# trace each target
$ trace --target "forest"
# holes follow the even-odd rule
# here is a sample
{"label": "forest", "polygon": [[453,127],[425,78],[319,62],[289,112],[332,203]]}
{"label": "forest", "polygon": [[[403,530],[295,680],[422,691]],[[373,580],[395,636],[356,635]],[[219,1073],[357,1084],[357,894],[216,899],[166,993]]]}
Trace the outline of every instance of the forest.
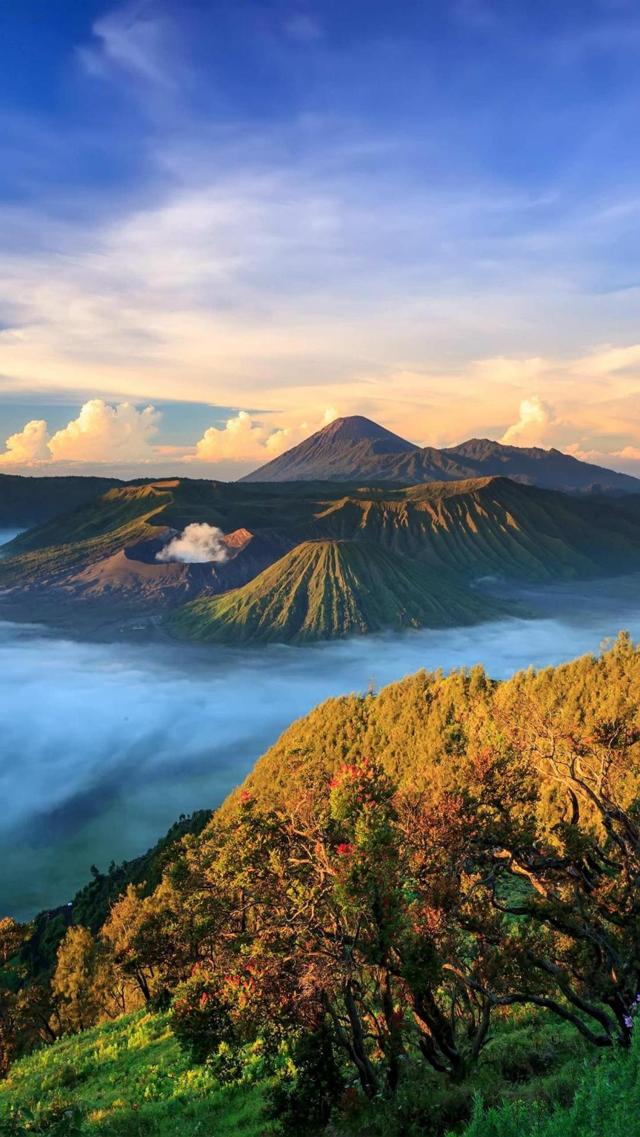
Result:
{"label": "forest", "polygon": [[[76,1035],[158,1016],[187,1064],[221,1092],[236,1090],[260,1054],[261,1114],[282,1133],[322,1132],[330,1122],[341,1132],[444,1133],[470,1124],[470,1133],[490,1133],[491,1109],[517,1109],[518,1095],[493,1076],[490,1098],[482,1103],[483,1070],[502,1045],[506,1064],[511,1033],[515,1062],[524,1031],[531,1048],[515,1080],[526,1099],[540,1074],[571,1057],[582,1071],[597,1062],[626,1077],[640,1001],[640,874],[639,713],[640,650],[623,633],[599,655],[495,683],[481,668],[445,674],[422,672],[378,692],[330,700],[288,729],[244,783],[213,816],[184,822],[146,863],[97,872],[66,918],[20,925],[8,918],[0,923],[2,1124],[29,1126],[21,1073]],[[537,1102],[541,1126],[548,1110],[576,1102],[577,1074]],[[66,1092],[51,1099],[34,1132],[76,1116]],[[118,1106],[116,1133],[161,1131],[125,1128],[127,1109]],[[88,1111],[77,1132],[94,1132]]]}

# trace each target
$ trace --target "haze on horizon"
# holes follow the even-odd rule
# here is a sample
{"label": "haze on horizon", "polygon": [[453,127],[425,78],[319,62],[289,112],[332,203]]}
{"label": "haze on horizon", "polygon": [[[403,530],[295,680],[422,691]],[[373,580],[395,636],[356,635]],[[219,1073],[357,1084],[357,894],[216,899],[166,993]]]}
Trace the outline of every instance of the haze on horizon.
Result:
{"label": "haze on horizon", "polygon": [[498,0],[408,1],[400,6],[377,0],[265,0],[239,5],[227,0],[132,0],[128,2],[7,0],[3,8],[0,248],[0,472],[173,473],[232,479],[265,462],[338,415],[363,413],[416,443],[444,446],[475,436],[556,447],[614,469],[640,474],[640,345],[637,325],[640,228],[638,121],[640,12],[629,0],[591,0],[578,4]]}

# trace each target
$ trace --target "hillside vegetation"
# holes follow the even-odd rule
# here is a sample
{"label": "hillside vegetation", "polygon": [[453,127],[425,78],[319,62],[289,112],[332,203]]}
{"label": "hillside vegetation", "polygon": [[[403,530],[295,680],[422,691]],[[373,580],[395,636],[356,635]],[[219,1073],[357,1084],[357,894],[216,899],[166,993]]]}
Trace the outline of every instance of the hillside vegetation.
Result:
{"label": "hillside vegetation", "polygon": [[330,700],[290,727],[240,788],[204,827],[168,844],[156,887],[121,877],[119,896],[106,881],[92,903],[75,908],[50,972],[33,970],[29,944],[43,929],[0,920],[0,1058],[9,1077],[0,1091],[0,1117],[46,1132],[168,1133],[197,1131],[196,1125],[278,1125],[278,1132],[410,1137],[466,1132],[469,1137],[623,1134],[637,1104],[640,1003],[640,706],[640,651],[623,635],[602,654],[495,683],[479,668],[450,674],[420,673],[379,692]]}
{"label": "hillside vegetation", "polygon": [[5,1083],[0,1085],[0,1136],[5,1137],[45,1133],[62,1137],[84,1134],[108,1137],[193,1137],[212,1133],[224,1137],[264,1137],[270,1131],[262,1115],[260,1053],[247,1054],[244,1080],[233,1086],[222,1086],[211,1071],[190,1061],[173,1036],[166,1015],[141,1012],[61,1040],[52,1047],[15,1065]]}
{"label": "hillside vegetation", "polygon": [[103,494],[115,485],[122,484],[119,479],[90,476],[52,476],[38,477],[0,473],[0,528],[24,528],[45,523],[51,518],[71,510],[82,504]]}

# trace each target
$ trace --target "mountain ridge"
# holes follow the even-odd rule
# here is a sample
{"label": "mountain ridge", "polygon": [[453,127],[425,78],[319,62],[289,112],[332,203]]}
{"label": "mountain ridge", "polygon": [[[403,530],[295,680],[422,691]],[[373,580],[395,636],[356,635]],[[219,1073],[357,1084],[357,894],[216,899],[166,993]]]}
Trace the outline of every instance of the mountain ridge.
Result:
{"label": "mountain ridge", "polygon": [[335,420],[294,447],[240,479],[244,482],[307,481],[356,481],[376,483],[415,484],[440,480],[448,481],[502,474],[525,483],[566,492],[596,492],[625,493],[640,492],[640,479],[585,462],[554,448],[508,446],[490,439],[473,438],[455,446],[443,448],[423,447],[410,443],[363,416],[349,416]]}
{"label": "mountain ridge", "polygon": [[[335,599],[335,610],[357,611],[360,601],[367,607],[360,626],[365,630],[404,625],[399,610],[394,610],[393,589],[406,593],[407,624],[415,626],[431,617],[438,588],[443,598],[450,594],[449,624],[466,619],[458,593],[478,601],[476,585],[484,580],[543,583],[555,580],[587,579],[640,570],[640,496],[568,495],[523,484],[502,475],[406,486],[389,484],[372,487],[343,483],[223,483],[174,478],[112,488],[101,498],[27,532],[2,548],[0,579],[5,609],[42,620],[121,629],[144,615],[151,619],[141,630],[161,628],[155,617],[188,602],[223,597],[217,616],[227,611],[227,598],[235,591],[247,588],[227,626],[235,625],[241,643],[246,629],[246,597],[259,614],[266,586],[271,625],[302,641],[313,638],[304,622],[299,626],[287,618],[289,586],[303,596],[299,560],[291,574],[286,557],[307,542],[344,543],[342,556],[324,558],[327,594]],[[214,526],[229,555],[206,563],[158,559],[158,552],[192,523]],[[331,636],[344,634],[344,622],[327,611],[318,622]],[[361,563],[362,597],[350,574],[360,556],[371,564]],[[311,609],[319,605],[310,582],[305,602]],[[259,574],[273,570],[273,577],[251,589]],[[268,629],[261,625],[259,638],[269,639]],[[353,615],[353,631],[358,630],[358,617]]]}

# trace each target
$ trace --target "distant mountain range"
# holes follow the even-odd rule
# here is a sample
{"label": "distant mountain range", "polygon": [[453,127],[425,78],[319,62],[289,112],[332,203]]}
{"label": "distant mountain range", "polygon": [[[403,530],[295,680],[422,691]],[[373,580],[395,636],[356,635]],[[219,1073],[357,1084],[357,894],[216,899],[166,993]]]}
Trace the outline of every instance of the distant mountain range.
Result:
{"label": "distant mountain range", "polygon": [[[297,642],[396,627],[457,625],[497,615],[497,606],[479,587],[484,579],[540,582],[614,575],[640,569],[640,496],[569,495],[525,485],[502,476],[401,487],[383,485],[373,488],[303,482],[275,484],[205,482],[178,478],[112,488],[100,497],[21,535],[1,550],[0,581],[5,608],[78,628],[84,620],[121,631],[132,625],[192,639],[240,643],[279,640]],[[157,560],[157,553],[194,521],[219,528],[226,551],[221,559],[204,563]]]}
{"label": "distant mountain range", "polygon": [[26,527],[41,524],[58,515],[73,509],[82,504],[103,494],[112,487],[123,484],[118,479],[105,477],[70,476],[33,477],[0,473],[0,528],[11,528]]}
{"label": "distant mountain range", "polygon": [[[450,448],[420,448],[361,415],[336,420],[284,454],[241,479],[245,482],[343,482],[358,486],[384,484],[407,485],[474,479],[490,476],[505,476],[522,483],[566,492],[622,494],[640,492],[640,479],[580,461],[557,450],[508,446],[486,439],[474,439]],[[40,525],[114,489],[140,486],[153,479],[126,481],[110,477],[64,476],[25,476],[0,473],[0,529]]]}
{"label": "distant mountain range", "polygon": [[449,481],[490,476],[506,476],[526,484],[569,492],[640,493],[640,479],[581,461],[556,449],[526,448],[504,445],[488,439],[473,439],[451,448],[418,447],[361,415],[337,419],[298,445],[246,476],[243,480],[253,482],[314,481],[337,481],[364,484],[394,483],[406,485],[437,481]]}

